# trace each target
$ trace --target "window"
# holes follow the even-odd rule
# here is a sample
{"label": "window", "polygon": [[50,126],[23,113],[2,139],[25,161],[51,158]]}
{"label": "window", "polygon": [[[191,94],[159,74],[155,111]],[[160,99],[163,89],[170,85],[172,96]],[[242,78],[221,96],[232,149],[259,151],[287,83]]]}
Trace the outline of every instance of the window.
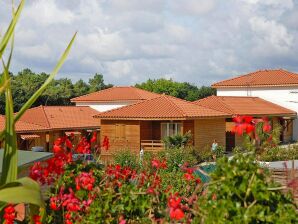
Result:
{"label": "window", "polygon": [[182,131],[182,124],[180,123],[161,123],[161,138],[162,138],[175,135],[180,134]]}
{"label": "window", "polygon": [[115,139],[124,140],[126,138],[125,135],[125,124],[116,124],[115,127]]}

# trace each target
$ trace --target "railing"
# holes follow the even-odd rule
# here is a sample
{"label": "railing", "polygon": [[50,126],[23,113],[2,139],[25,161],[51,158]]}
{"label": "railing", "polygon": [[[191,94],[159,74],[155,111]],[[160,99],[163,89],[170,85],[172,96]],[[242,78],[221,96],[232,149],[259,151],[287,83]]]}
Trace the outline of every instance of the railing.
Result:
{"label": "railing", "polygon": [[165,149],[164,143],[160,140],[141,140],[141,148],[143,148],[145,152],[157,152],[161,151]]}
{"label": "railing", "polygon": [[292,168],[284,169],[270,169],[272,175],[270,176],[274,179],[273,180],[279,183],[284,187],[283,191],[286,192],[291,191],[295,202],[298,206],[298,190],[296,189],[294,189],[288,186],[288,182],[290,182],[294,180],[298,181],[298,171],[297,167],[295,170],[294,165]]}

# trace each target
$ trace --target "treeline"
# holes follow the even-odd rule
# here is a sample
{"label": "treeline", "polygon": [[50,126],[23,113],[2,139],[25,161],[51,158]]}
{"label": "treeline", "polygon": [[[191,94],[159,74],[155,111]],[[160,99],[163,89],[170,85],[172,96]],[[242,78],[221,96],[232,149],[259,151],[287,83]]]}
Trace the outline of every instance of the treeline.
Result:
{"label": "treeline", "polygon": [[[112,87],[114,84],[106,84],[104,81],[103,75],[97,73],[86,82],[81,79],[73,83],[71,79],[66,78],[56,79],[51,83],[39,99],[35,102],[33,106],[46,105],[71,105],[70,99],[79,96]],[[158,93],[163,93],[187,100],[192,101],[203,98],[207,96],[215,94],[215,90],[210,87],[203,86],[199,87],[196,86],[187,82],[176,82],[172,80],[160,79],[152,80],[150,79],[143,83],[135,85],[136,87]],[[34,93],[45,81],[48,78],[49,74],[43,73],[34,73],[29,69],[25,69],[15,74],[10,74],[11,78],[12,92],[14,100],[14,111],[18,111],[21,107]],[[5,107],[4,97],[3,93],[0,97],[0,113],[4,115]]]}
{"label": "treeline", "polygon": [[[83,95],[89,93],[108,88],[112,87],[113,85],[104,83],[103,75],[99,74],[95,74],[87,83],[81,79],[74,83],[73,83],[71,79],[66,78],[56,79],[49,85],[44,93],[36,101],[33,106],[46,105],[71,105],[70,99],[74,97]],[[14,99],[14,111],[19,111],[22,106],[46,80],[50,74],[42,73],[35,73],[28,69],[24,69],[15,75],[10,73],[11,79],[12,94]],[[3,93],[0,97],[0,113],[4,115],[5,107],[4,97]]]}
{"label": "treeline", "polygon": [[158,79],[152,80],[150,79],[145,82],[140,84],[136,84],[135,86],[142,89],[153,92],[158,93],[162,93],[190,101],[193,101],[204,98],[211,95],[215,95],[216,91],[216,90],[210,87],[205,86],[199,87],[196,86],[187,82],[176,82],[171,79],[170,80],[166,79]]}

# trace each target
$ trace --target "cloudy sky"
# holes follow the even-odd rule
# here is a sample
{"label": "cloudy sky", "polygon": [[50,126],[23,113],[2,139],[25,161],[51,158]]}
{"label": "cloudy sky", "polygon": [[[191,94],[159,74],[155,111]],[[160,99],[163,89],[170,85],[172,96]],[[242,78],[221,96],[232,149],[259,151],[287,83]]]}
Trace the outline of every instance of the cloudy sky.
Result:
{"label": "cloudy sky", "polygon": [[[144,81],[150,78],[172,78],[178,81],[185,81],[199,85],[207,85],[219,80],[259,69],[274,68],[282,68],[298,72],[298,1],[293,0],[121,0],[27,0],[20,22],[17,27],[15,53],[12,69],[15,72],[27,67],[37,72],[43,71],[50,72],[60,54],[64,49],[74,32],[78,30],[78,36],[68,59],[58,77],[69,77],[76,81],[80,78],[87,80],[97,72],[103,74],[106,81],[118,85],[128,85]],[[4,32],[10,18],[10,0],[0,0],[0,33]]]}

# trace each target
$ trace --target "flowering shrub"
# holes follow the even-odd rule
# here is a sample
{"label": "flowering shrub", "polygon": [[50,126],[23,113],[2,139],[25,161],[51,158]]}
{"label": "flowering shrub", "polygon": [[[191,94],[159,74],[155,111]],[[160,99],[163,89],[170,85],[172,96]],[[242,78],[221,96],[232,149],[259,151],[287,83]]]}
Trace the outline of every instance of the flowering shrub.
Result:
{"label": "flowering shrub", "polygon": [[[130,167],[130,163],[115,164],[104,167],[96,163],[88,163],[80,160],[72,162],[71,152],[79,147],[73,147],[68,137],[58,139],[55,143],[55,156],[44,164],[37,163],[32,167],[30,176],[42,184],[51,184],[47,206],[47,223],[101,223],[171,223],[175,222],[182,223],[238,223],[243,221],[247,223],[293,223],[298,222],[295,211],[296,207],[291,198],[280,191],[281,188],[270,180],[268,171],[260,167],[255,161],[255,154],[237,154],[233,159],[229,160],[225,157],[218,160],[215,171],[211,175],[210,183],[204,184],[195,174],[193,157],[186,153],[186,149],[160,153],[159,155],[146,155],[141,162]],[[256,126],[243,125],[238,122],[245,130],[241,134],[250,134],[253,142],[255,134],[250,130],[255,130]],[[13,207],[7,207],[6,220],[13,220],[15,215]],[[87,137],[80,146],[85,145],[84,149],[90,149]],[[37,215],[33,220],[36,223],[40,223],[40,219]],[[241,119],[245,122],[253,122],[248,119]],[[296,182],[290,183],[296,187]],[[107,144],[108,140],[105,140],[106,148]]]}
{"label": "flowering shrub", "polygon": [[[103,169],[99,168],[96,164],[88,164],[80,163],[67,165],[64,173],[54,187],[50,196],[49,202],[48,223],[72,223],[76,222],[87,223],[92,223],[95,219],[100,223],[121,223],[128,223],[132,221],[143,222],[151,222],[175,220],[191,220],[193,216],[190,211],[194,208],[195,203],[189,204],[189,201],[195,201],[194,198],[189,199],[194,191],[199,186],[200,180],[193,175],[193,170],[185,166],[179,171],[181,184],[172,187],[169,183],[166,174],[167,165],[165,160],[153,159],[149,170],[136,170],[129,167],[125,167],[118,165],[110,165]],[[173,176],[171,180],[176,180]],[[187,190],[181,191],[186,188]],[[177,189],[179,185],[180,189]]]}
{"label": "flowering shrub", "polygon": [[295,209],[297,209],[291,197],[282,193],[281,188],[270,180],[268,170],[261,167],[256,163],[254,154],[237,154],[230,160],[223,158],[217,161],[216,169],[211,175],[212,180],[205,192],[204,196],[200,197],[199,201],[200,209],[205,213],[198,219],[204,221],[204,223],[284,223],[298,223],[298,217]]}

